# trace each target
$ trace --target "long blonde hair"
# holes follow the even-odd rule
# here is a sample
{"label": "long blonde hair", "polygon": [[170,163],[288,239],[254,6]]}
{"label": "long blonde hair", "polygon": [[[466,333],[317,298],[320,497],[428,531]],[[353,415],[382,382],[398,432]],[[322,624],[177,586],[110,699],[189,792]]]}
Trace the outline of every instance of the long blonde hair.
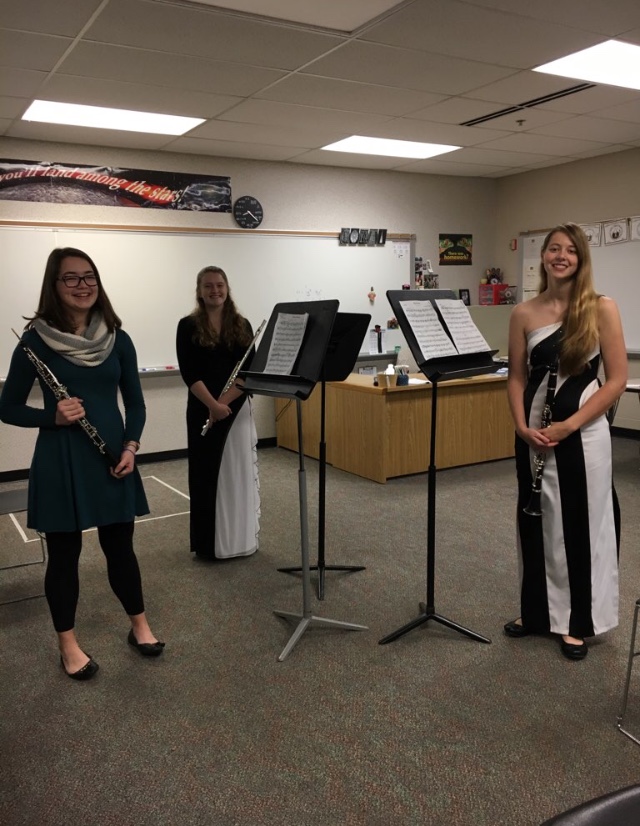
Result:
{"label": "long blonde hair", "polygon": [[[215,347],[220,343],[230,349],[235,345],[247,346],[251,339],[249,326],[245,319],[240,315],[232,298],[227,275],[220,267],[211,265],[205,267],[198,273],[196,284],[196,306],[191,314],[195,321],[195,329],[194,340],[203,347]],[[211,329],[204,303],[199,294],[201,283],[205,276],[211,273],[222,276],[227,288],[227,297],[222,308],[222,320],[220,334]]]}
{"label": "long blonde hair", "polygon": [[[597,299],[599,295],[594,291],[591,256],[587,238],[583,230],[576,223],[566,223],[555,227],[546,235],[542,248],[544,254],[554,233],[564,233],[576,248],[578,260],[578,267],[573,279],[573,288],[566,313],[562,322],[563,330],[560,358],[560,369],[567,375],[577,375],[585,369],[589,357],[598,339]],[[539,294],[548,288],[547,274],[541,261],[540,268],[540,281]]]}

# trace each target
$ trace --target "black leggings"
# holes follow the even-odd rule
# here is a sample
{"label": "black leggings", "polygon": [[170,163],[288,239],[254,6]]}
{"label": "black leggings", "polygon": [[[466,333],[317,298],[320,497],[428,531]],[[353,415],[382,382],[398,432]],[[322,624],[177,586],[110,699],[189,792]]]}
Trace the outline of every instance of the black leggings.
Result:
{"label": "black leggings", "polygon": [[[82,532],[71,532],[45,533],[48,553],[48,563],[44,581],[45,591],[55,630],[59,633],[73,629],[79,593],[78,563],[82,546]],[[144,612],[141,578],[138,563],[133,548],[134,522],[127,522],[98,527],[99,542],[106,558],[109,583],[115,595],[119,599],[128,615],[133,616]]]}

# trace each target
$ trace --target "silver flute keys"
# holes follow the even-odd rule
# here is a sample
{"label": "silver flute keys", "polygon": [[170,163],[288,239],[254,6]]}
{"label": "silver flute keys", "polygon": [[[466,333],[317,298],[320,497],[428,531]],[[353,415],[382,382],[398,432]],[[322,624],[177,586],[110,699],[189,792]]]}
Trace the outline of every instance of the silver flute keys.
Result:
{"label": "silver flute keys", "polygon": [[[23,341],[16,331],[12,327],[12,332],[16,335],[22,348],[45,384],[49,387],[58,401],[72,398],[65,386],[61,384],[50,369]],[[109,449],[97,430],[85,417],[77,421],[77,422],[100,453],[107,459],[111,467],[115,467],[120,461]]]}
{"label": "silver flute keys", "polygon": [[[233,385],[242,367],[249,355],[262,330],[266,323],[266,318],[262,322],[259,326],[252,340],[246,350],[243,356],[237,363],[235,367],[224,386],[218,398],[221,398]],[[207,419],[201,432],[201,436],[204,436],[210,428],[209,419]]]}
{"label": "silver flute keys", "polygon": [[[542,516],[541,495],[542,479],[547,456],[547,450],[537,452],[533,459],[534,473],[529,503],[523,509],[524,513],[534,516]],[[550,426],[552,421],[553,403],[557,383],[558,367],[557,359],[549,368],[549,372],[545,402],[541,416],[541,428],[546,428]]]}

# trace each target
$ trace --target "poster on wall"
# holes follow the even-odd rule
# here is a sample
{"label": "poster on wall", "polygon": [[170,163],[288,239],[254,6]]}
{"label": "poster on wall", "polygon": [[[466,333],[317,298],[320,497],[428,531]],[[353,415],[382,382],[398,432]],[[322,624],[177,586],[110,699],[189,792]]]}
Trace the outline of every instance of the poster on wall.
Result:
{"label": "poster on wall", "polygon": [[83,205],[114,206],[198,211],[231,212],[231,186],[229,177],[158,171],[121,167],[95,166],[63,163],[0,159],[0,200],[6,200]]}
{"label": "poster on wall", "polygon": [[472,265],[472,234],[439,234],[439,262],[440,266],[454,265]]}

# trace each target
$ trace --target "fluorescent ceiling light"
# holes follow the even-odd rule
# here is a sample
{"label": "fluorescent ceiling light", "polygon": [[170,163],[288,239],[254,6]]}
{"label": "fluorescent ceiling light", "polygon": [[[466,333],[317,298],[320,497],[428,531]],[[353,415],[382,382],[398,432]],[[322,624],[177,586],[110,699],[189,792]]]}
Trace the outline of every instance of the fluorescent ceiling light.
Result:
{"label": "fluorescent ceiling light", "polygon": [[614,40],[610,40],[535,68],[534,71],[627,88],[640,89],[640,46]]}
{"label": "fluorescent ceiling light", "polygon": [[459,146],[447,145],[388,139],[359,136],[353,136],[323,147],[323,150],[354,153],[420,159],[425,159],[456,150],[462,148]]}
{"label": "fluorescent ceiling light", "polygon": [[24,114],[22,120],[115,130],[172,135],[182,135],[205,121],[202,119],[84,105],[72,104],[49,101],[35,100]]}

